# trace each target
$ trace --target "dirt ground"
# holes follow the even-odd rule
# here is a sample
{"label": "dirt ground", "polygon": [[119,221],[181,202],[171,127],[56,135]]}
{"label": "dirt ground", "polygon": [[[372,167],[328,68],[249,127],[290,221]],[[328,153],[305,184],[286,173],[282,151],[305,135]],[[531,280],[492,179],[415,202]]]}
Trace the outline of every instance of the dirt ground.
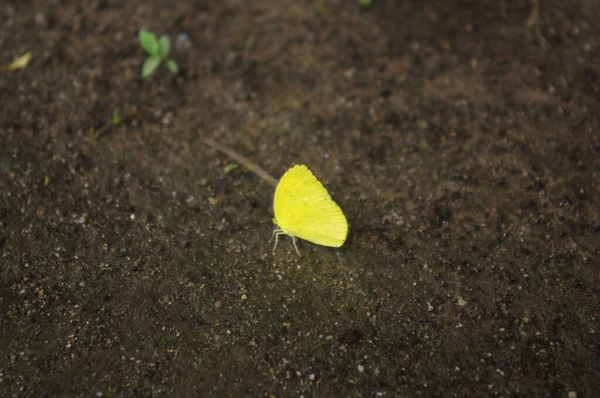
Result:
{"label": "dirt ground", "polygon": [[[0,3],[0,65],[31,51],[32,61],[22,70],[0,71],[0,396],[421,397],[598,397],[600,392],[600,4],[594,0],[541,0],[537,16],[530,0],[375,0],[369,8],[350,0],[215,1],[10,0]],[[350,235],[341,249],[300,242],[300,258],[286,237],[272,254],[272,187],[252,172],[204,143],[208,137],[233,149],[278,178],[294,163],[306,164],[321,179],[350,221]],[[140,73],[145,56],[136,38],[142,27],[171,37],[180,72],[176,77],[164,67],[145,80]],[[98,132],[116,110],[125,116],[122,124]]]}

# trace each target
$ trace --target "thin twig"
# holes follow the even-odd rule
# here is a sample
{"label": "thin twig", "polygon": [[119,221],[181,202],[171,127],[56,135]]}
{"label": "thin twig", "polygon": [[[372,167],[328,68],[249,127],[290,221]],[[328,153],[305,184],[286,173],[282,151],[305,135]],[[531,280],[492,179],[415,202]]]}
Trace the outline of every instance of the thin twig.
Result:
{"label": "thin twig", "polygon": [[231,158],[244,166],[248,169],[256,174],[265,181],[272,185],[274,187],[276,187],[278,181],[271,175],[263,169],[249,160],[249,159],[222,145],[209,138],[202,141],[206,144],[223,153],[227,155]]}

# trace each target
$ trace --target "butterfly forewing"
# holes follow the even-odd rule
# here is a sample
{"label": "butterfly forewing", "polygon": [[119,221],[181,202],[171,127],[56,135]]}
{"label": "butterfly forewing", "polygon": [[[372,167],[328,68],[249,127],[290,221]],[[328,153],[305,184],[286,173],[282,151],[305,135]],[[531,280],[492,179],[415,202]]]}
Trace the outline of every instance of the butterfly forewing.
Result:
{"label": "butterfly forewing", "polygon": [[280,228],[286,233],[321,245],[337,247],[341,246],[346,239],[348,228],[347,221],[341,209],[332,199],[324,187],[307,167],[302,165],[296,165],[286,172],[280,181],[276,190],[274,201],[274,209],[276,221]]}

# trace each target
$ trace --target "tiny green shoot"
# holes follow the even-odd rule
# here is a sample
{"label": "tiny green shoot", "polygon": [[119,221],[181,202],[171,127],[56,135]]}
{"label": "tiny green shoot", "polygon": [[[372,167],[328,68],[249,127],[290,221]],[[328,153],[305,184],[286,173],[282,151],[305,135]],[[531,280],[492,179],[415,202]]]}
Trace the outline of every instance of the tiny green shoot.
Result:
{"label": "tiny green shoot", "polygon": [[256,38],[255,36],[251,36],[247,38],[244,44],[244,47],[245,51],[249,51],[253,49],[256,43]]}
{"label": "tiny green shoot", "polygon": [[111,127],[120,125],[123,121],[123,117],[116,108],[112,114],[110,120],[105,123],[101,128],[95,131],[93,131],[90,138],[93,139],[97,139],[100,135]]}
{"label": "tiny green shoot", "polygon": [[111,119],[112,125],[116,126],[119,125],[122,121],[123,120],[117,109],[115,109],[112,114]]}
{"label": "tiny green shoot", "polygon": [[238,166],[237,164],[231,163],[224,167],[224,172],[227,173],[237,168]]}
{"label": "tiny green shoot", "polygon": [[324,14],[327,10],[327,8],[325,4],[321,2],[314,4],[315,11],[319,14]]}
{"label": "tiny green shoot", "polygon": [[359,0],[360,5],[364,7],[368,7],[372,4],[373,0]]}
{"label": "tiny green shoot", "polygon": [[44,187],[47,187],[48,186],[50,182],[50,178],[49,176],[45,176],[44,183]]}
{"label": "tiny green shoot", "polygon": [[164,63],[169,71],[175,74],[180,70],[176,62],[169,57],[171,45],[170,40],[167,35],[163,35],[159,38],[151,31],[142,29],[139,32],[138,38],[141,46],[149,56],[145,61],[142,68],[142,77],[147,77],[154,73],[161,63]]}

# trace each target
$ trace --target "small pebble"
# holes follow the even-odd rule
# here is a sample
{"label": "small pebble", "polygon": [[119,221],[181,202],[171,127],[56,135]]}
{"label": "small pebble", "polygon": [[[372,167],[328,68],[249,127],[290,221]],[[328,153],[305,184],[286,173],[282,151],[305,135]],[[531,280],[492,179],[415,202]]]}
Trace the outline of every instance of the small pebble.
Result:
{"label": "small pebble", "polygon": [[45,14],[41,13],[37,13],[35,16],[35,21],[38,26],[43,27],[47,27],[47,20]]}
{"label": "small pebble", "polygon": [[182,52],[186,52],[191,49],[192,45],[192,43],[189,37],[186,33],[181,33],[176,37],[175,42],[175,47],[176,51]]}

